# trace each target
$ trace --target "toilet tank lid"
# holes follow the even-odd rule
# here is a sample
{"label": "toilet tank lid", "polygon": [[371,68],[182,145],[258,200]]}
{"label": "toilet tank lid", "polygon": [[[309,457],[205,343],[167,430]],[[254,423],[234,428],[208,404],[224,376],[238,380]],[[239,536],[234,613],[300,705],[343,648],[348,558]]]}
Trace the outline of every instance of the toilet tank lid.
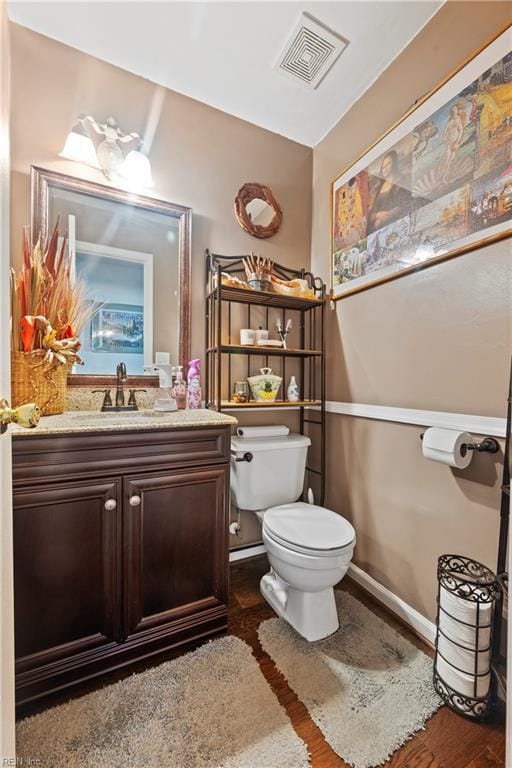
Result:
{"label": "toilet tank lid", "polygon": [[256,453],[254,452],[264,451],[301,448],[309,446],[311,442],[310,438],[306,436],[298,434],[291,434],[284,436],[277,436],[262,438],[246,438],[234,435],[231,439],[231,447],[233,451],[242,453],[247,452]]}

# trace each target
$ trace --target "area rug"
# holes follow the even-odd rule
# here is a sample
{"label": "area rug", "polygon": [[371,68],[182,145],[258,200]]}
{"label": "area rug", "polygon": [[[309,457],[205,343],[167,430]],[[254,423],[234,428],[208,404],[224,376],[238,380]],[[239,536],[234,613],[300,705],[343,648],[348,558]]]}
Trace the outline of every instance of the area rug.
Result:
{"label": "area rug", "polygon": [[341,628],[326,640],[310,643],[301,637],[282,619],[268,619],[259,626],[258,633],[261,644],[305,706],[335,752],[346,762],[357,768],[373,768],[380,765],[412,736],[442,704],[432,685],[432,660],[349,594],[335,592]]}
{"label": "area rug", "polygon": [[236,637],[230,636],[210,642],[193,652],[21,721],[17,727],[17,745],[20,764],[56,768],[237,768],[306,768],[309,764],[306,747],[296,734],[285,712],[272,692],[247,644]]}

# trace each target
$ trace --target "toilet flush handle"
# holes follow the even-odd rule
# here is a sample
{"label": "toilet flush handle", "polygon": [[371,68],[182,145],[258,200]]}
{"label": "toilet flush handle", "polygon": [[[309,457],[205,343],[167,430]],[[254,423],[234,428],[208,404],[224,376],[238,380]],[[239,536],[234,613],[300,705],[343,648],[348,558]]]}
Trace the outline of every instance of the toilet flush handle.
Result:
{"label": "toilet flush handle", "polygon": [[[251,462],[253,459],[253,454],[249,452],[245,452],[242,457],[235,457],[235,462]],[[235,456],[235,452],[232,452],[232,455]]]}

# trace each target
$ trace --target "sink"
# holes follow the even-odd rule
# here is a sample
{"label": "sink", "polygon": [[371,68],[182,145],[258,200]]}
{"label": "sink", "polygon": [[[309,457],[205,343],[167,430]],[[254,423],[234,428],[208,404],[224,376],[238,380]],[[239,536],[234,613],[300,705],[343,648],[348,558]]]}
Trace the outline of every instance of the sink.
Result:
{"label": "sink", "polygon": [[154,412],[149,410],[141,410],[143,411],[105,413],[101,412],[70,414],[68,419],[81,425],[108,424],[116,423],[123,424],[128,422],[133,423],[138,423],[147,421],[160,419],[167,414]]}

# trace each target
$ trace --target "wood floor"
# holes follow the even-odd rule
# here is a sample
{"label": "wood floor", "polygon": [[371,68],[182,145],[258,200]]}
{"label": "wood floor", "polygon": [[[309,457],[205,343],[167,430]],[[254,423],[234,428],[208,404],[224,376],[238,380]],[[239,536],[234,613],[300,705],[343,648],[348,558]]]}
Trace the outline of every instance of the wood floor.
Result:
{"label": "wood floor", "polygon": [[[257,629],[260,622],[275,615],[259,593],[259,580],[268,568],[265,555],[231,565],[230,632],[246,641],[251,646],[265,676],[279,700],[286,710],[296,731],[306,744],[310,753],[312,768],[348,768],[347,764],[334,753],[302,704],[279,672],[270,658],[262,649],[257,636]],[[484,725],[472,722],[457,715],[444,706],[428,722],[425,729],[417,734],[385,764],[385,768],[505,768],[505,741],[503,717],[497,715],[493,722]],[[346,577],[339,587],[351,593],[394,628],[429,655],[433,655],[431,649],[360,588]]]}
{"label": "wood floor", "polygon": [[[259,643],[256,631],[260,622],[275,615],[259,593],[259,579],[269,569],[265,555],[232,564],[229,617],[229,632],[248,642],[268,682],[288,714],[297,733],[306,744],[311,757],[311,768],[349,768],[346,763],[333,752],[305,708]],[[496,716],[493,722],[484,725],[472,722],[457,715],[444,706],[428,722],[425,729],[417,734],[385,764],[384,768],[505,768],[505,741],[503,716]],[[73,691],[64,691],[43,702],[35,702],[28,706],[22,716],[37,713],[49,707],[104,686],[166,660],[169,656],[164,654],[77,686]],[[415,645],[430,655],[432,651],[403,624],[353,582],[345,578],[339,588],[348,591]],[[258,766],[253,768],[279,768],[279,766]]]}

